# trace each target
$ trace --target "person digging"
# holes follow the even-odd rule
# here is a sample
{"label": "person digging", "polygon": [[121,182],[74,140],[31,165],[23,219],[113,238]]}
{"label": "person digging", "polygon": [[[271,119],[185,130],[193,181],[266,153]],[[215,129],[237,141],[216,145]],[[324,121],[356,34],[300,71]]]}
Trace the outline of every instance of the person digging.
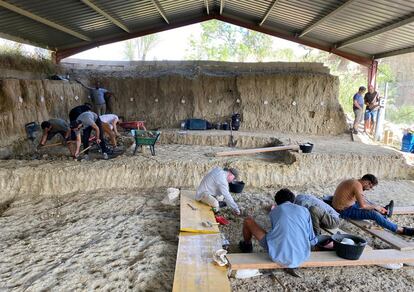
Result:
{"label": "person digging", "polygon": [[88,160],[89,158],[88,154],[89,150],[89,140],[92,130],[96,131],[95,132],[96,138],[96,143],[100,145],[103,157],[105,160],[108,159],[107,149],[106,144],[104,140],[101,121],[96,113],[88,111],[90,112],[85,112],[79,115],[76,121],[71,122],[71,128],[74,132],[76,136],[76,149],[74,155],[75,158],[78,158],[80,151],[80,131],[83,127],[82,139],[85,155],[85,159]]}
{"label": "person digging", "polygon": [[51,140],[54,136],[58,134],[62,136],[63,140],[63,144],[65,144],[68,139],[70,135],[70,129],[69,125],[65,120],[61,119],[50,119],[47,121],[42,121],[41,126],[43,133],[38,146],[37,145],[37,149],[39,149],[44,146],[45,146],[47,141]]}
{"label": "person digging", "polygon": [[271,225],[271,230],[266,231],[250,216],[245,219],[243,225],[243,240],[239,242],[239,247],[242,252],[247,253],[253,252],[252,239],[254,237],[258,240],[260,245],[268,252],[271,260],[287,268],[296,268],[309,258],[311,250],[311,246],[315,246],[318,241],[314,233],[310,214],[308,210],[304,207],[294,204],[295,196],[289,189],[281,189],[276,193],[274,198],[277,206],[272,209],[269,214]]}
{"label": "person digging", "polygon": [[341,218],[347,219],[362,220],[366,219],[375,221],[378,225],[395,233],[410,236],[414,236],[414,228],[406,227],[401,227],[387,219],[392,215],[392,213],[394,202],[392,201],[385,208],[374,204],[365,199],[363,192],[372,189],[378,184],[378,180],[373,174],[367,174],[359,179],[349,179],[344,181],[339,184],[335,191],[332,202],[332,206],[339,212]]}

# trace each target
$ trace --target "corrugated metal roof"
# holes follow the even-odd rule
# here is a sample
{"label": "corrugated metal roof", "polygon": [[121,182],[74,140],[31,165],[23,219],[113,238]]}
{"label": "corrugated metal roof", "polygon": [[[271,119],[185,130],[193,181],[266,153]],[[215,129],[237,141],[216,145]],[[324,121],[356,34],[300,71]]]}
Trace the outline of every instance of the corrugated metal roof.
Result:
{"label": "corrugated metal roof", "polygon": [[414,51],[414,0],[252,0],[66,0],[62,1],[50,0],[35,1],[31,0],[0,0],[0,36],[16,40],[20,40],[57,51],[58,58],[66,57],[72,54],[100,45],[144,35],[210,19],[218,19],[300,43],[335,53],[360,63],[367,65],[371,59]]}

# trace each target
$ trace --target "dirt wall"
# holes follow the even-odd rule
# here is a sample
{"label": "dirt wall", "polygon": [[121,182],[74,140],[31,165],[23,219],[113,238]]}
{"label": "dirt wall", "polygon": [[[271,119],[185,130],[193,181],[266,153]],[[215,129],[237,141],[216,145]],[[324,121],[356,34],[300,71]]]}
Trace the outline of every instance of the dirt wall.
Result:
{"label": "dirt wall", "polygon": [[[337,98],[339,81],[335,76],[318,72],[326,67],[310,64],[308,69],[285,70],[266,72],[260,67],[243,68],[240,72],[235,65],[232,72],[224,71],[222,67],[205,71],[195,67],[191,70],[186,67],[181,70],[164,68],[154,71],[147,70],[145,74],[137,75],[132,71],[119,73],[113,72],[71,72],[71,79],[78,77],[91,86],[95,80],[99,80],[103,86],[114,93],[110,104],[113,112],[124,116],[130,120],[145,120],[148,128],[165,128],[178,127],[181,120],[188,118],[202,118],[214,122],[227,122],[233,112],[239,112],[242,117],[241,130],[272,130],[290,133],[305,133],[322,135],[343,133],[346,128],[345,117]],[[25,137],[24,127],[25,123],[56,117],[67,118],[68,111],[74,106],[88,100],[88,91],[75,82],[43,80],[0,79],[0,148]]]}

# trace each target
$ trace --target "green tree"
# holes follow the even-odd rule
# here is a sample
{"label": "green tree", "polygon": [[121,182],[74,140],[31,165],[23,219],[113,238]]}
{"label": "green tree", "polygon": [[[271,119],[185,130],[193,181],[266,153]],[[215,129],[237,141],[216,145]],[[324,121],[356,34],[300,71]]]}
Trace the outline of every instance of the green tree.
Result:
{"label": "green tree", "polygon": [[272,37],[264,34],[242,28],[216,20],[212,20],[201,24],[202,33],[199,39],[192,35],[189,39],[189,48],[187,51],[186,59],[198,59],[224,61],[238,61],[242,62],[250,60],[261,62],[272,56]]}
{"label": "green tree", "polygon": [[138,60],[146,60],[148,53],[158,45],[160,41],[160,38],[158,34],[147,35],[142,37],[126,41],[124,44],[124,58],[130,61],[135,60],[136,55]]}

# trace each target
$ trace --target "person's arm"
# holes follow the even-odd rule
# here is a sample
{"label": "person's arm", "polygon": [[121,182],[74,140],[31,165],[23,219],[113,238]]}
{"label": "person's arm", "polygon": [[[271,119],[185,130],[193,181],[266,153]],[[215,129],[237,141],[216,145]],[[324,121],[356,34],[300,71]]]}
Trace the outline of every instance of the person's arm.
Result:
{"label": "person's arm", "polygon": [[362,109],[357,100],[358,99],[354,99],[354,106],[359,109]]}
{"label": "person's arm", "polygon": [[76,159],[79,155],[81,142],[80,132],[77,132],[76,135],[76,146],[75,155],[74,155]]}
{"label": "person's arm", "polygon": [[47,140],[48,132],[48,130],[46,129],[44,129],[43,132],[41,139],[39,143],[38,148],[39,148],[45,145]]}
{"label": "person's arm", "polygon": [[240,210],[237,204],[236,204],[229,191],[229,187],[227,181],[225,182],[227,183],[219,183],[219,186],[218,186],[220,194],[224,196],[224,199],[228,206],[232,208],[238,216],[240,214]]}
{"label": "person's arm", "polygon": [[307,223],[308,227],[309,239],[311,246],[314,246],[318,243],[318,239],[315,234],[314,231],[311,218],[309,211],[308,212],[308,218]]}
{"label": "person's arm", "polygon": [[89,87],[85,85],[79,80],[74,80],[81,85],[83,87],[89,90],[91,90],[95,88]]}
{"label": "person's arm", "polygon": [[95,131],[97,145],[98,144],[101,142],[100,137],[100,132],[99,127],[95,124],[97,123],[93,123],[91,126]]}
{"label": "person's arm", "polygon": [[69,128],[66,132],[64,137],[66,141],[70,136],[71,130],[71,129]]}
{"label": "person's arm", "polygon": [[361,209],[368,210],[375,210],[383,214],[386,214],[387,212],[388,211],[384,208],[380,206],[372,204],[366,201],[363,194],[362,187],[360,188],[362,189],[357,189],[356,192],[356,198],[359,205]]}
{"label": "person's arm", "polygon": [[118,119],[114,119],[113,124],[112,122],[114,133],[115,131],[116,136],[119,136],[120,135],[117,129],[117,125],[119,121]]}

